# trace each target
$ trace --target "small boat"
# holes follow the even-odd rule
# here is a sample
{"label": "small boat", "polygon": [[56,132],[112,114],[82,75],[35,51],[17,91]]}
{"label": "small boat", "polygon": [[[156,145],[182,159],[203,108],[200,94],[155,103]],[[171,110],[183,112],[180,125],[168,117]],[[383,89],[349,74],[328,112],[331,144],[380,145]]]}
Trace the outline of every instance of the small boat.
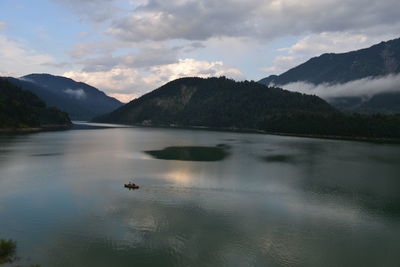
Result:
{"label": "small boat", "polygon": [[125,189],[126,188],[133,189],[139,189],[139,186],[138,185],[129,183],[130,184],[124,184]]}

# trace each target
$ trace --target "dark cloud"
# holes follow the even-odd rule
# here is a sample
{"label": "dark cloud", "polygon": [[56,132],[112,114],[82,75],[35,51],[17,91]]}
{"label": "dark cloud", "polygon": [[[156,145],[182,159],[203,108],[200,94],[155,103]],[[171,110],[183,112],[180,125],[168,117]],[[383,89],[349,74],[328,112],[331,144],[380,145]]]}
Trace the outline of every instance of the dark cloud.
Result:
{"label": "dark cloud", "polygon": [[201,1],[167,1],[151,0],[145,5],[139,7],[125,17],[114,19],[111,27],[108,32],[124,40],[130,41],[153,40],[159,41],[172,39],[203,40],[216,36],[235,36],[242,32],[250,32],[252,24],[247,22],[249,14],[256,10],[257,6],[254,1],[244,2],[237,2],[233,5],[224,1],[213,1],[209,0]]}
{"label": "dark cloud", "polygon": [[169,1],[155,0],[149,0],[146,4],[139,6],[125,16],[113,19],[109,33],[127,41],[160,40],[180,39],[189,40],[204,40],[214,37],[252,37],[260,39],[276,38],[292,34],[311,33],[317,33],[327,31],[338,31],[362,29],[387,25],[400,24],[400,0],[386,0],[382,1],[370,0],[310,0],[296,1],[286,0],[264,1],[249,0],[245,1],[231,0],[222,0],[218,1],[210,0],[173,0]]}

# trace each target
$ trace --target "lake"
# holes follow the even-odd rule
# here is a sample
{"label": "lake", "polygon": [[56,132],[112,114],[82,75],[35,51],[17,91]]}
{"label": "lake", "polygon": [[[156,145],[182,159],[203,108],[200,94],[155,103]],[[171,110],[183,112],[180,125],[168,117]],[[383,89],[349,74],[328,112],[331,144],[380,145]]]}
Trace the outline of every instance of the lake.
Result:
{"label": "lake", "polygon": [[[159,128],[115,127],[110,128],[82,127],[75,130],[18,135],[0,135],[0,238],[13,238],[17,243],[18,264],[25,265],[37,263],[43,266],[320,266],[400,266],[400,145],[226,132]],[[131,180],[140,185],[139,190],[129,190],[122,185]]]}

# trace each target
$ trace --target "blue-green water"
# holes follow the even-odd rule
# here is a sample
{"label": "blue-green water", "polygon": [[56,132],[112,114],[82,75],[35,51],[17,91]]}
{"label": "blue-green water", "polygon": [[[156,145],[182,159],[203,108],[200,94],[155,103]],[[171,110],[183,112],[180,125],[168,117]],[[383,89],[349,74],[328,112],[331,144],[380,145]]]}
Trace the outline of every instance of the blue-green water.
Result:
{"label": "blue-green water", "polygon": [[[237,133],[150,128],[110,128],[47,132],[24,135],[0,135],[0,238],[11,238],[17,241],[20,266],[37,263],[43,266],[368,266],[400,266],[400,146],[394,145]],[[229,156],[217,161],[164,160],[154,158],[143,151],[162,150],[167,147],[213,147],[223,144]],[[142,187],[138,190],[126,190],[122,185],[132,179]]]}

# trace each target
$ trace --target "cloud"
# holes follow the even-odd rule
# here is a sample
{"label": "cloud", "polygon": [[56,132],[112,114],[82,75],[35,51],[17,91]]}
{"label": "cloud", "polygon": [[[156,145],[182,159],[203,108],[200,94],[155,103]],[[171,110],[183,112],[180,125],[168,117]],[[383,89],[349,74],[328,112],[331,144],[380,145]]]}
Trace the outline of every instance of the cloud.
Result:
{"label": "cloud", "polygon": [[391,33],[382,33],[378,35],[374,34],[358,32],[324,32],[317,34],[307,36],[300,40],[290,47],[286,49],[290,54],[305,55],[315,55],[325,53],[342,53],[363,48],[368,47],[375,44],[380,42],[380,41],[398,38],[400,33],[400,29],[397,34]]}
{"label": "cloud", "polygon": [[[174,63],[178,61],[178,52],[181,50],[190,50],[195,49],[192,47],[201,47],[201,45],[190,43],[178,46],[171,47],[162,42],[158,43],[154,42],[144,42],[134,46],[116,41],[105,41],[103,42],[95,42],[79,43],[75,45],[73,49],[68,51],[68,53],[75,62],[83,66],[82,70],[86,72],[107,71],[117,67],[120,68],[132,67],[139,68],[146,68],[158,65],[162,65]],[[124,54],[114,52],[119,49],[124,50]]]}
{"label": "cloud", "polygon": [[103,40],[99,41],[92,41],[76,43],[73,47],[65,52],[73,59],[80,59],[89,57],[95,55],[102,55],[107,54],[107,55],[111,54],[117,50],[121,49],[130,48],[135,47],[127,43],[121,42],[117,40]]}
{"label": "cloud", "polygon": [[140,51],[132,55],[117,56],[107,55],[86,59],[79,62],[83,65],[82,71],[89,72],[108,71],[116,68],[145,68],[162,65],[173,63],[178,61],[176,54],[171,51],[165,50],[160,50],[148,48]]}
{"label": "cloud", "polygon": [[205,40],[215,37],[250,37],[262,40],[266,40],[290,35],[357,30],[381,26],[400,25],[400,2],[396,0],[387,0],[383,1],[369,0],[360,1],[356,0],[305,0],[301,1],[287,0],[262,1],[254,0],[241,1],[237,0],[173,0],[169,1],[157,0],[150,0],[143,4],[135,7],[123,17],[113,17],[108,33],[125,41],[160,40],[171,40],[175,39],[192,40]]}
{"label": "cloud", "polygon": [[[244,2],[236,2],[234,6],[226,1],[183,1],[179,0],[169,1],[150,0],[144,5],[140,6],[124,17],[114,19],[108,33],[116,36],[124,40],[134,41],[149,40],[166,40],[175,39],[198,40],[205,40],[211,37],[218,36],[234,36],[238,26],[237,21],[241,21],[246,20],[247,15],[254,7],[254,1]],[[241,27],[243,27],[243,31],[248,30],[250,26],[243,23]],[[231,23],[236,20],[236,23]]]}
{"label": "cloud", "polygon": [[135,55],[129,56],[125,56],[123,59],[123,63],[127,66],[137,67],[139,68],[155,66],[163,65],[172,63],[177,62],[178,54],[176,49],[172,48],[168,48],[161,44],[162,45],[158,45],[142,47]]}
{"label": "cloud", "polygon": [[47,64],[55,63],[53,57],[47,54],[41,53],[34,50],[30,48],[28,44],[21,40],[13,39],[7,37],[3,35],[0,35],[0,73],[5,73],[13,75],[18,76],[33,72],[43,72],[48,71],[48,66],[45,65]]}
{"label": "cloud", "polygon": [[177,63],[166,65],[153,67],[152,70],[156,77],[161,77],[159,78],[154,78],[161,81],[167,79],[167,81],[179,78],[184,77],[196,76],[206,78],[204,77],[219,76],[227,76],[236,79],[244,79],[244,75],[237,69],[228,67],[224,65],[221,61],[210,62],[204,61],[198,61],[194,59],[181,59]]}
{"label": "cloud", "polygon": [[63,91],[63,92],[70,96],[79,100],[85,99],[86,98],[86,94],[84,90],[82,89],[76,89],[74,90],[69,88]]}
{"label": "cloud", "polygon": [[104,55],[104,56],[86,59],[79,62],[84,65],[83,66],[82,71],[87,72],[95,72],[108,71],[112,69],[117,67],[121,63],[121,58],[119,57],[114,57],[111,55]]}
{"label": "cloud", "polygon": [[237,79],[244,79],[244,75],[238,70],[234,68],[226,66],[220,61],[211,62],[203,61],[198,61],[194,59],[188,58],[186,59],[181,59],[174,63],[154,66],[143,69],[131,67],[114,67],[109,70],[89,72],[85,71],[71,71],[64,73],[64,76],[71,78],[75,80],[85,82],[94,86],[123,101],[127,101],[128,98],[134,98],[144,94],[151,90],[155,89],[172,80],[183,77],[194,76],[202,77],[219,76],[225,76]]}
{"label": "cloud", "polygon": [[7,28],[7,26],[5,22],[1,22],[0,20],[0,30],[6,30]]}
{"label": "cloud", "polygon": [[116,0],[52,0],[52,1],[67,7],[83,19],[98,23],[106,22],[109,26],[108,33],[122,40],[127,41],[141,42],[147,40],[159,41],[164,40],[207,40],[214,37],[248,37],[260,40],[266,40],[293,35],[316,34],[324,32],[353,31],[375,28],[381,31],[385,27],[393,26],[398,28],[400,24],[400,2],[396,0],[377,1],[373,0],[305,0],[301,1],[289,0],[273,0],[269,1],[249,0],[245,1],[239,0],[175,0],[165,1],[161,0],[133,1],[128,2]]}
{"label": "cloud", "polygon": [[400,74],[396,75],[390,75],[382,77],[374,78],[365,78],[349,82],[342,84],[324,84],[316,85],[308,83],[302,82],[297,82],[288,84],[281,86],[279,86],[287,90],[305,93],[310,94],[317,95],[323,98],[354,96],[370,97],[376,94],[386,92],[400,92]]}
{"label": "cloud", "polygon": [[96,87],[109,93],[129,94],[137,92],[141,90],[146,90],[150,89],[149,86],[140,74],[139,71],[131,68],[113,68],[113,69],[106,71],[89,72],[81,71],[70,71],[63,74],[63,76],[73,79],[77,81],[84,82]]}
{"label": "cloud", "polygon": [[136,94],[124,93],[126,94],[118,93],[109,93],[108,95],[117,99],[123,103],[127,103],[139,97],[140,96]]}

